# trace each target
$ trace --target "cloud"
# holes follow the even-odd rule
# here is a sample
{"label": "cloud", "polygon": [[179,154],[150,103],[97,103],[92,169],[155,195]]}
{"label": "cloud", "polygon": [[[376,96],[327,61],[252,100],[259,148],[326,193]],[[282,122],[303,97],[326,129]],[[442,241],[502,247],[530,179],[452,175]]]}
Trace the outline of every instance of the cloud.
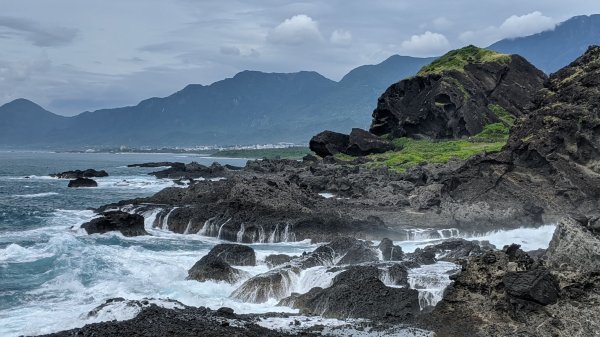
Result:
{"label": "cloud", "polygon": [[446,30],[452,27],[454,24],[452,21],[444,17],[439,17],[435,19],[432,22],[433,27],[437,30]]}
{"label": "cloud", "polygon": [[238,47],[232,46],[222,46],[220,49],[220,53],[224,55],[230,55],[237,56],[241,55],[241,51]]}
{"label": "cloud", "polygon": [[21,36],[30,41],[33,45],[41,47],[61,46],[71,43],[75,38],[78,32],[77,29],[55,26],[43,26],[31,20],[13,17],[4,16],[0,16],[0,27],[4,28],[5,32],[0,32],[0,37],[6,38],[9,36]]}
{"label": "cloud", "polygon": [[414,35],[408,40],[402,42],[401,46],[402,52],[412,56],[432,56],[439,55],[450,48],[450,44],[447,38],[443,34],[427,31],[420,35]]}
{"label": "cloud", "polygon": [[557,23],[553,18],[545,16],[540,11],[535,11],[521,16],[513,15],[508,18],[499,26],[491,26],[479,31],[466,31],[460,34],[459,39],[464,42],[473,43],[481,45],[488,45],[503,39],[509,38],[513,38],[532,35],[544,31],[554,29]]}
{"label": "cloud", "polygon": [[318,23],[308,16],[303,14],[299,14],[285,20],[269,32],[267,36],[267,41],[274,44],[297,45],[301,45],[309,43],[319,42],[323,40],[323,38],[319,30]]}
{"label": "cloud", "polygon": [[330,39],[330,42],[338,46],[349,46],[352,42],[352,35],[349,31],[338,29],[337,29],[332,32]]}

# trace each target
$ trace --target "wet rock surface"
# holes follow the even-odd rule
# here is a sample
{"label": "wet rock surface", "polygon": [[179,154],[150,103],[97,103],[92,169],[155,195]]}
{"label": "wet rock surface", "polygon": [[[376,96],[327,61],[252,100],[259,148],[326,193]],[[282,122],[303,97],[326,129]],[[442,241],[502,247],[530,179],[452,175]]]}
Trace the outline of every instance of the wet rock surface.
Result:
{"label": "wet rock surface", "polygon": [[133,236],[148,235],[144,227],[144,217],[137,214],[132,214],[120,211],[111,211],[102,213],[100,218],[96,218],[82,225],[81,228],[85,229],[88,234],[103,233],[114,231],[119,231],[125,236]]}
{"label": "wet rock surface", "polygon": [[75,178],[77,179],[70,180],[68,184],[68,187],[73,188],[82,188],[97,187],[98,185],[96,181],[92,179],[86,178]]}
{"label": "wet rock surface", "polygon": [[256,255],[254,251],[251,247],[245,245],[235,244],[218,244],[212,248],[208,255],[218,257],[227,263],[234,266],[256,266]]}
{"label": "wet rock surface", "polygon": [[380,320],[392,320],[407,321],[420,312],[418,293],[415,289],[393,288],[387,287],[378,279],[378,269],[374,267],[353,267],[335,277],[331,286],[327,288],[313,288],[308,293],[298,296],[292,300],[294,308],[299,309],[302,314],[316,314],[324,317],[341,318],[370,318]]}
{"label": "wet rock surface", "polygon": [[187,279],[201,282],[210,281],[221,281],[233,284],[240,280],[243,276],[247,275],[242,271],[232,267],[219,256],[208,254],[195,263],[193,267],[189,270]]}

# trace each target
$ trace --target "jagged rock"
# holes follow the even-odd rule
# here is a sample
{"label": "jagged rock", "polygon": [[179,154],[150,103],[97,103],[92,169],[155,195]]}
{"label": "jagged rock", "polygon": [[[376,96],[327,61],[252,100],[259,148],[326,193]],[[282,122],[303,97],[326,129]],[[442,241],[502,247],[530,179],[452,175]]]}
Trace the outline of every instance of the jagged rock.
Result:
{"label": "jagged rock", "polygon": [[82,170],[66,171],[61,173],[51,174],[49,175],[53,177],[64,179],[90,178],[97,177],[107,177],[108,173],[104,170],[87,169],[86,170]]}
{"label": "jagged rock", "polygon": [[342,237],[336,239],[329,243],[320,246],[312,252],[295,258],[281,267],[273,269],[267,272],[255,276],[246,281],[237,289],[232,293],[232,297],[246,302],[259,303],[265,302],[271,298],[279,300],[290,295],[290,290],[289,286],[293,279],[297,278],[302,270],[318,266],[345,265],[357,264],[365,262],[375,262],[379,260],[376,252],[367,242],[347,237]]}
{"label": "jagged rock", "polygon": [[599,241],[584,225],[571,217],[560,222],[553,237],[544,263],[531,258],[516,245],[508,245],[501,251],[487,251],[480,255],[470,256],[463,266],[460,274],[453,276],[454,284],[447,290],[443,299],[430,314],[419,318],[428,328],[435,331],[437,337],[455,337],[466,336],[475,337],[494,336],[503,337],[514,336],[518,332],[518,336],[559,336],[565,331],[574,336],[593,336],[598,330],[600,323],[597,313],[597,307],[600,302],[600,274],[593,271],[597,265],[598,255],[590,254],[590,249],[597,249]]}
{"label": "jagged rock", "polygon": [[221,258],[225,262],[231,265],[236,266],[256,266],[256,256],[254,251],[251,247],[243,245],[237,244],[218,244],[212,248],[208,255],[215,256]]}
{"label": "jagged rock", "polygon": [[114,231],[119,231],[125,236],[131,236],[148,235],[144,227],[144,217],[137,214],[132,214],[120,211],[111,211],[102,213],[100,218],[96,218],[82,225],[81,228],[85,229],[88,234],[103,233]]}
{"label": "jagged rock", "polygon": [[547,267],[563,271],[559,274],[563,280],[570,280],[574,275],[590,273],[600,273],[600,235],[595,234],[588,229],[580,222],[572,218],[565,218],[559,222],[549,246],[546,252],[546,261]]}
{"label": "jagged rock", "polygon": [[273,255],[268,255],[265,259],[265,261],[268,267],[271,268],[285,264],[291,261],[291,260],[295,257],[284,254],[271,254]]}
{"label": "jagged rock", "polygon": [[373,120],[370,131],[377,135],[391,134],[394,138],[401,137],[458,138],[475,135],[482,131],[485,124],[502,122],[502,116],[498,116],[490,105],[495,104],[512,116],[522,116],[531,105],[535,94],[543,86],[546,76],[523,58],[516,55],[504,55],[471,46],[450,52],[428,66],[424,67],[416,76],[401,81],[388,88],[378,101],[377,107],[373,113]]}
{"label": "jagged rock", "polygon": [[418,210],[428,209],[432,207],[440,205],[441,199],[442,190],[444,186],[441,184],[434,183],[425,186],[419,187],[414,189],[412,193],[408,198],[408,201],[413,209]]}
{"label": "jagged rock", "polygon": [[336,276],[331,286],[327,288],[314,288],[304,295],[297,295],[292,301],[288,300],[283,302],[290,304],[293,300],[293,307],[299,309],[301,314],[316,314],[326,317],[345,319],[346,318],[366,318],[376,320],[386,320],[401,321],[410,319],[419,313],[418,293],[415,289],[395,288],[386,287],[378,278],[378,270],[374,267],[353,267]]}
{"label": "jagged rock", "polygon": [[73,188],[95,187],[99,186],[98,185],[97,182],[92,179],[86,178],[77,178],[73,180],[69,180],[68,187]]}
{"label": "jagged rock", "polygon": [[378,246],[378,247],[382,254],[384,261],[400,261],[404,258],[404,254],[401,247],[393,244],[391,240],[387,238],[383,238]]}
{"label": "jagged rock", "polygon": [[195,280],[200,282],[211,281],[222,281],[233,284],[240,280],[245,274],[244,272],[232,267],[220,257],[209,254],[200,259],[188,272],[187,280]]}
{"label": "jagged rock", "polygon": [[[459,263],[466,258],[472,256],[481,255],[490,250],[495,250],[495,247],[487,242],[473,241],[462,239],[450,239],[438,244],[426,246],[421,254],[422,257],[427,256],[426,260],[430,260],[432,256],[437,260]],[[517,250],[519,247],[517,244],[516,246]],[[516,254],[516,251],[511,254]],[[521,251],[526,256],[528,255]],[[429,252],[429,255],[424,253]]]}
{"label": "jagged rock", "polygon": [[309,145],[310,150],[317,154],[318,156],[323,157],[331,156],[346,150],[349,144],[349,136],[341,133],[330,131],[324,131],[311,138]]}

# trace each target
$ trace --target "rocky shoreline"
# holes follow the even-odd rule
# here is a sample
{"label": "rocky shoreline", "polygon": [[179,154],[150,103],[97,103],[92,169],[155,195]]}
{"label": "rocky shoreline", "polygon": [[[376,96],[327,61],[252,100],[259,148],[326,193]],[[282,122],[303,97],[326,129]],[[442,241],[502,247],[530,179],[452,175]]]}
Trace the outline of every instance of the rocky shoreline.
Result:
{"label": "rocky shoreline", "polygon": [[[323,158],[308,155],[302,160],[250,160],[244,168],[176,163],[147,163],[146,167],[171,166],[153,174],[161,178],[190,180],[189,186],[168,188],[150,197],[123,201],[97,209],[102,216],[81,227],[101,230],[119,230],[125,235],[144,235],[140,226],[146,220],[150,226],[185,235],[198,234],[240,244],[288,242],[306,240],[322,244],[315,250],[296,257],[272,257],[269,271],[249,278],[237,266],[252,260],[245,246],[217,247],[190,269],[188,278],[200,281],[209,279],[232,283],[243,281],[230,296],[243,302],[260,303],[273,299],[304,314],[332,318],[366,319],[383,330],[394,326],[420,328],[413,336],[561,336],[565,330],[572,336],[598,336],[600,324],[596,310],[600,307],[600,201],[600,47],[591,47],[582,57],[548,78],[520,57],[480,54],[480,50],[468,47],[467,52],[491,61],[466,63],[463,68],[439,71],[443,58],[419,75],[396,84],[383,94],[373,115],[372,133],[356,129],[349,135],[324,132],[311,140],[311,148]],[[288,335],[285,331],[267,331],[253,323],[265,316],[237,316],[226,308],[214,312],[205,308],[167,309],[151,306],[129,321],[99,323],[55,335],[192,335],[204,330],[209,335]],[[491,122],[501,129],[512,123],[506,144],[499,152],[479,154],[468,159],[415,165],[402,172],[379,166],[364,155],[394,149],[385,136],[443,139],[480,135]],[[406,254],[392,242],[413,239],[451,239],[460,234],[559,223],[546,251],[525,252],[517,245],[495,247],[485,242],[449,240]],[[435,302],[408,282],[407,275],[413,270],[442,261],[451,264],[444,274],[451,284]],[[318,267],[328,274],[331,282],[302,293],[292,293],[288,286],[302,271]],[[289,334],[321,334],[325,331],[297,330]],[[428,114],[415,116],[422,101]],[[496,113],[499,105],[508,115]],[[230,316],[227,322],[215,317]],[[376,247],[369,240],[382,241]]]}

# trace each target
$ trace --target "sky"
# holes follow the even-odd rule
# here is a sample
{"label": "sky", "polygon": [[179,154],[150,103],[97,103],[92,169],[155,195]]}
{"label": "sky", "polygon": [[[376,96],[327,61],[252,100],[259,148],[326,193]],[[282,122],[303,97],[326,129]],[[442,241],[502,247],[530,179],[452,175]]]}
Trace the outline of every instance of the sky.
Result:
{"label": "sky", "polygon": [[237,0],[0,0],[0,105],[18,98],[27,98],[58,114],[73,115],[86,111],[136,104],[146,98],[167,96],[192,83],[206,85],[234,75],[241,70],[258,70],[268,72],[294,72],[302,70],[313,70],[337,81],[350,70],[364,64],[376,64],[395,54],[414,56],[438,56],[449,50],[471,44],[485,47],[500,39],[525,36],[554,28],[556,24],[574,16],[600,13],[600,1],[592,0],[418,0],[375,0],[363,1],[341,0],[316,1],[258,0],[251,1]]}

